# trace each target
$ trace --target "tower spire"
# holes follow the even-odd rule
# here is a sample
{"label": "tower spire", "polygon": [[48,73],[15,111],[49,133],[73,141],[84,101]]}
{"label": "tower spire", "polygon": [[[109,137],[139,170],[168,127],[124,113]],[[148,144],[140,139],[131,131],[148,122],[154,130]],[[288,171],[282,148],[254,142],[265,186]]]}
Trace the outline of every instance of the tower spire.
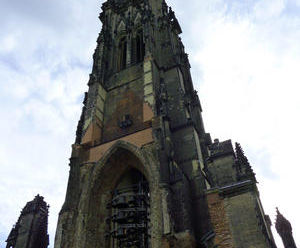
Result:
{"label": "tower spire", "polygon": [[278,209],[277,207],[276,210],[277,213],[275,227],[278,233],[281,237],[285,248],[296,248],[296,245],[293,236],[292,231],[292,227],[289,221],[282,215]]}

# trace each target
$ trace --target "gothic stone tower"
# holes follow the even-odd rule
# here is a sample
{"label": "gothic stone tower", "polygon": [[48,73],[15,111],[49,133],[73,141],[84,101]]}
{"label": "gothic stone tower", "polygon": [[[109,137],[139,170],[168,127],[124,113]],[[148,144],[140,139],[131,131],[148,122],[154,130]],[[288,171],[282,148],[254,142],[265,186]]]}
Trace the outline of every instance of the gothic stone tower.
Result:
{"label": "gothic stone tower", "polygon": [[6,241],[7,243],[7,248],[47,248],[49,243],[49,237],[47,233],[48,217],[48,211],[49,207],[41,196],[37,195],[33,201],[28,202],[21,212],[21,214],[17,222],[11,231]]}
{"label": "gothic stone tower", "polygon": [[204,129],[201,113],[202,109],[191,79],[189,60],[179,36],[182,31],[173,11],[167,5],[164,0],[108,0],[103,4],[100,19],[103,25],[97,41],[92,72],[88,83],[89,89],[85,96],[83,109],[77,130],[75,143],[72,148],[69,181],[65,202],[60,213],[55,240],[55,248],[107,248],[140,247],[149,248],[176,247],[180,248],[191,247],[275,247],[270,230],[270,221],[264,214],[259,198],[254,174],[246,157],[238,143],[235,152],[230,141],[212,143],[210,136]]}

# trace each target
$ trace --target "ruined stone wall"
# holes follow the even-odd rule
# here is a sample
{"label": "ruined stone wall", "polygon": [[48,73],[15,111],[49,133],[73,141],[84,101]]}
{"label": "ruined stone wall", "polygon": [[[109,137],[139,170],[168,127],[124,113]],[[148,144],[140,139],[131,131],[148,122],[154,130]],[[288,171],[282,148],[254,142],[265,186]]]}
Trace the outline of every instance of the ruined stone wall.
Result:
{"label": "ruined stone wall", "polygon": [[272,247],[268,240],[267,235],[264,231],[264,223],[262,223],[264,216],[259,217],[262,213],[260,209],[258,209],[257,196],[255,191],[238,192],[237,188],[235,194],[225,195],[222,189],[213,189],[207,192],[207,198],[211,222],[214,228],[215,234],[215,244],[225,248],[265,248]]}
{"label": "ruined stone wall", "polygon": [[230,197],[226,197],[224,200],[224,204],[227,218],[228,218],[231,230],[235,245],[235,247],[240,248],[266,248],[270,246],[263,232],[264,228],[264,223],[260,223],[261,219],[259,215],[262,214],[258,208],[257,197],[255,192],[247,192],[242,194]]}
{"label": "ruined stone wall", "polygon": [[231,184],[236,181],[236,171],[234,167],[234,159],[235,159],[233,154],[231,154],[224,156],[219,156],[221,157],[210,159],[212,160],[208,162],[207,167],[211,176],[212,182],[213,180],[213,185],[216,186],[222,187],[222,186]]}

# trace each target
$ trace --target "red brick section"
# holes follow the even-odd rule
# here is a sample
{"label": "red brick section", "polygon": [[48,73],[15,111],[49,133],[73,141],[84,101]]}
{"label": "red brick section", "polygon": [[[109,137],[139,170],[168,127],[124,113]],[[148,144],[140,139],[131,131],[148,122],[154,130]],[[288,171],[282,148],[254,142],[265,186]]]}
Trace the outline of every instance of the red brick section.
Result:
{"label": "red brick section", "polygon": [[[122,94],[118,96],[118,101],[116,107],[110,115],[106,112],[105,121],[105,125],[104,123],[102,142],[104,142],[115,139],[121,134],[126,135],[127,133],[131,133],[142,127],[144,122],[143,117],[143,98],[139,97],[138,93],[132,90],[128,90]],[[132,119],[133,124],[125,129],[120,129],[119,124],[122,119],[124,115],[130,115],[131,121]]]}
{"label": "red brick section", "polygon": [[165,237],[164,239],[163,237],[162,243],[162,247],[160,248],[171,248],[170,241]]}
{"label": "red brick section", "polygon": [[142,131],[138,132],[132,134],[116,140],[94,147],[89,150],[89,154],[87,158],[88,163],[89,162],[95,162],[99,161],[106,151],[115,143],[119,140],[123,140],[128,142],[138,147],[142,147],[142,146],[150,143],[153,142],[152,132],[152,128],[150,128]]}
{"label": "red brick section", "polygon": [[[90,124],[82,140],[81,144],[85,147],[86,151],[84,154],[84,161],[89,162],[94,162],[99,161],[104,154],[113,144],[119,140],[123,140],[139,147],[153,142],[152,131],[152,119],[154,115],[151,107],[140,98],[137,95],[134,91],[128,90],[126,92],[119,96],[120,98],[115,110],[106,123],[104,128],[102,128],[103,124],[97,119]],[[133,121],[133,125],[123,130],[117,125],[124,114],[129,114]],[[103,143],[102,145],[94,146],[101,143]]]}
{"label": "red brick section", "polygon": [[144,122],[151,121],[154,116],[154,114],[151,108],[148,103],[145,103],[144,101],[143,106],[143,120]]}
{"label": "red brick section", "polygon": [[101,121],[97,120],[99,119],[97,117],[89,126],[87,130],[82,139],[81,145],[82,144],[90,144],[92,145],[96,140],[100,140],[101,139],[102,125]]}
{"label": "red brick section", "polygon": [[224,200],[219,196],[218,192],[208,192],[207,197],[208,204],[211,221],[212,224],[216,235],[215,238],[215,245],[218,245],[218,247],[223,248],[232,248],[234,247],[232,237],[230,230],[229,224],[225,211],[224,204]]}

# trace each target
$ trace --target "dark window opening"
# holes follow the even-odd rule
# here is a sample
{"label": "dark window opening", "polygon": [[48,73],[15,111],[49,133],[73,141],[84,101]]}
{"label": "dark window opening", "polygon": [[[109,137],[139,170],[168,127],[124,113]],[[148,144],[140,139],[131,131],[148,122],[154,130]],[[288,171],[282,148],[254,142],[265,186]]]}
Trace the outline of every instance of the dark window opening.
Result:
{"label": "dark window opening", "polygon": [[127,44],[126,37],[123,37],[120,42],[119,45],[119,51],[118,68],[120,70],[122,70],[126,68],[127,58]]}
{"label": "dark window opening", "polygon": [[133,40],[132,45],[132,62],[134,63],[138,63],[143,61],[144,60],[145,52],[145,45],[143,39],[143,35],[142,31],[139,31],[136,36]]}

